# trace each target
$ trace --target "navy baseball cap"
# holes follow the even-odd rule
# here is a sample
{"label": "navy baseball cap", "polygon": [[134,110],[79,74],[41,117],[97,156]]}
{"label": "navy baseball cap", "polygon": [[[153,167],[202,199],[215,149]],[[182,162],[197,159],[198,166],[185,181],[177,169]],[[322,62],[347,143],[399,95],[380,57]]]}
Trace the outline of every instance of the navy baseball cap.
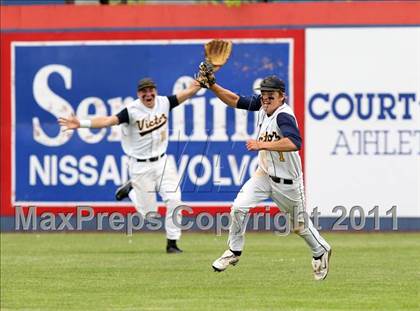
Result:
{"label": "navy baseball cap", "polygon": [[149,88],[156,88],[156,83],[150,78],[142,78],[138,83],[137,87],[137,91],[144,90],[142,89]]}
{"label": "navy baseball cap", "polygon": [[263,79],[260,85],[260,87],[256,88],[256,90],[265,91],[280,91],[284,93],[285,93],[285,82],[274,75],[270,76],[269,76]]}

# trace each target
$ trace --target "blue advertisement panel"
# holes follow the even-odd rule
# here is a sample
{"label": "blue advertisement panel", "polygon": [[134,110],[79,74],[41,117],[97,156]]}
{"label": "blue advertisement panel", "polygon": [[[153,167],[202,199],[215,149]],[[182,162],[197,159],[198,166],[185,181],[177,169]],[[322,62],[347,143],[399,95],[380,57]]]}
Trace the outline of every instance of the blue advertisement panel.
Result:
{"label": "blue advertisement panel", "polygon": [[[13,170],[14,202],[58,203],[87,202],[113,203],[115,188],[129,178],[127,160],[120,143],[121,134],[118,126],[106,129],[80,129],[63,133],[57,123],[57,117],[74,114],[82,118],[118,113],[126,104],[136,98],[136,82],[143,77],[151,77],[157,82],[159,95],[170,95],[187,86],[204,57],[203,40],[156,41],[106,41],[15,43],[12,48],[14,60],[12,64],[14,112]],[[202,89],[190,100],[171,111],[169,127],[171,133],[167,159],[177,162],[178,173],[183,175],[181,186],[184,202],[229,202],[233,200],[240,187],[256,166],[256,153],[247,152],[244,141],[255,134],[255,113],[229,108],[218,100],[210,90]],[[275,74],[286,81],[289,104],[293,105],[293,86],[289,82],[293,81],[293,41],[287,39],[251,40],[234,40],[233,52],[227,64],[215,75],[222,85],[240,94],[251,95],[261,79],[268,75]]]}

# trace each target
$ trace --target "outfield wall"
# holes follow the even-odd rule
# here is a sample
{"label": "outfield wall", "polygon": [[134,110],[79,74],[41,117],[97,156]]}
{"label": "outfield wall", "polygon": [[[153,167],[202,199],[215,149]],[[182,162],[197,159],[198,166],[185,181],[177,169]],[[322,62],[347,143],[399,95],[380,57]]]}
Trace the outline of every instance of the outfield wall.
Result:
{"label": "outfield wall", "polygon": [[[217,76],[222,85],[248,95],[264,76],[276,74],[286,81],[290,104],[295,111],[304,139],[304,147],[301,152],[304,163],[308,211],[318,211],[325,230],[341,224],[342,217],[372,221],[377,217],[383,218],[381,230],[393,229],[394,219],[400,219],[398,230],[415,230],[420,228],[420,21],[419,2],[383,3],[347,3],[254,4],[231,8],[221,5],[58,6],[1,7],[1,57],[1,204],[2,228],[14,228],[15,206],[38,206],[37,212],[72,213],[77,205],[92,206],[96,212],[120,212],[124,215],[134,211],[127,203],[115,203],[113,196],[116,187],[128,178],[126,159],[121,150],[119,129],[97,130],[81,129],[73,133],[61,133],[55,121],[59,115],[73,113],[81,117],[115,113],[135,96],[135,81],[144,76],[154,76],[161,94],[171,94],[188,83],[203,57],[202,44],[211,38],[228,38],[234,41],[233,56]],[[256,124],[254,115],[228,109],[209,92],[202,90],[186,104],[174,110],[170,119],[171,136],[168,152],[170,161],[177,161],[180,175],[184,176],[182,184],[183,198],[196,214],[201,211],[224,212],[256,165],[255,154],[245,151],[244,141],[255,134]]]}

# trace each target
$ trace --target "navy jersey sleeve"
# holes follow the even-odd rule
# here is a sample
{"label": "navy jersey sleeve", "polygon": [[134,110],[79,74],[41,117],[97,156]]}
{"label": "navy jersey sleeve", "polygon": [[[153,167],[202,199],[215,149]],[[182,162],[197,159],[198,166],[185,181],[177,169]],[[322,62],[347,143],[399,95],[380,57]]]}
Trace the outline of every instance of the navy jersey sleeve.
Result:
{"label": "navy jersey sleeve", "polygon": [[129,117],[127,108],[125,108],[119,112],[116,116],[117,116],[119,121],[118,124],[127,123],[129,123]]}
{"label": "navy jersey sleeve", "polygon": [[179,103],[177,98],[176,95],[172,95],[167,97],[169,101],[170,107],[169,111],[170,110],[171,110],[179,105],[181,103]]}
{"label": "navy jersey sleeve", "polygon": [[240,97],[237,103],[237,108],[251,111],[256,111],[260,110],[261,106],[261,95],[255,95],[251,96],[240,96]]}
{"label": "navy jersey sleeve", "polygon": [[277,124],[281,131],[284,137],[286,137],[290,139],[296,146],[299,150],[301,148],[302,140],[295,120],[294,117],[289,114],[285,113],[279,113],[276,120]]}

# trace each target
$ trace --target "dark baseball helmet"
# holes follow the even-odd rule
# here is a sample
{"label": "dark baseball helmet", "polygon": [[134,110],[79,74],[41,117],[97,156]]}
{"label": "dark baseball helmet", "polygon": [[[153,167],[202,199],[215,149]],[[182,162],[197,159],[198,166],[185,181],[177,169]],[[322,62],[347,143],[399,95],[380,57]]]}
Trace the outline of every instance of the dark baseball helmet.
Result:
{"label": "dark baseball helmet", "polygon": [[285,82],[274,75],[270,76],[269,76],[263,79],[260,85],[260,87],[256,88],[256,90],[265,91],[280,91],[283,93],[285,93]]}

